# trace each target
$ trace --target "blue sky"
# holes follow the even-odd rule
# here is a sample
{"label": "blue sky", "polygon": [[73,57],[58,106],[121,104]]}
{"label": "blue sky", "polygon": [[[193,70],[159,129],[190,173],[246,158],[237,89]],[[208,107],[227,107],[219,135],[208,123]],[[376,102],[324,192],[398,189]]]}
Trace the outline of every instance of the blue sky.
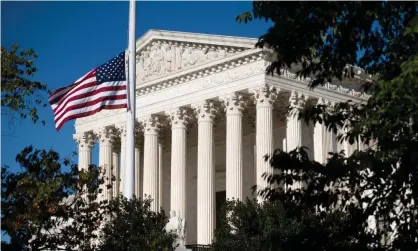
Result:
{"label": "blue sky", "polygon": [[[68,85],[93,68],[105,62],[116,55],[127,47],[129,2],[124,2],[1,2],[1,45],[8,47],[16,41],[22,49],[32,48],[38,53],[39,57],[35,64],[39,70],[33,79],[46,83],[51,90]],[[268,24],[263,21],[256,21],[249,24],[239,24],[234,20],[238,14],[251,9],[251,2],[137,2],[136,37],[138,38],[150,29],[157,29],[247,37],[258,37],[267,30]],[[20,170],[15,161],[15,156],[26,146],[31,145],[39,149],[53,149],[59,152],[62,157],[70,157],[72,152],[76,150],[76,145],[72,137],[74,130],[74,121],[66,123],[60,131],[56,132],[53,122],[53,115],[49,106],[40,109],[39,114],[42,119],[46,120],[46,125],[33,125],[30,120],[18,121],[14,124],[13,130],[8,129],[9,122],[6,117],[2,117],[1,158],[1,164],[11,166],[11,170]],[[93,160],[97,165],[98,157],[98,150],[96,146]]]}

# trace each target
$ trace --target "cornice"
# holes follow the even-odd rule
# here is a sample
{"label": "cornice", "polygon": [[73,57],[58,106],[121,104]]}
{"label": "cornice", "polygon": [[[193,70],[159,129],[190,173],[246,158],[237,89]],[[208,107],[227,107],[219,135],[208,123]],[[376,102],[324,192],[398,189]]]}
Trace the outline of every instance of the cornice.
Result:
{"label": "cornice", "polygon": [[149,30],[136,41],[136,49],[137,53],[141,51],[147,44],[154,40],[167,40],[175,42],[188,43],[193,43],[209,45],[218,46],[234,47],[235,48],[240,47],[249,49],[253,49],[258,39],[254,38],[250,38],[229,36],[209,34],[194,33],[186,32],[169,31],[161,30]]}
{"label": "cornice", "polygon": [[[371,96],[363,92],[359,92],[352,89],[346,88],[340,85],[332,84],[328,82],[322,87],[317,87],[319,88],[323,88],[332,91],[338,92],[346,95],[356,97],[356,98],[367,99]],[[293,73],[289,71],[283,69],[282,68],[280,77],[289,79],[296,80],[303,83],[308,84],[312,83],[312,79],[310,78],[304,78],[298,77],[296,73]]]}

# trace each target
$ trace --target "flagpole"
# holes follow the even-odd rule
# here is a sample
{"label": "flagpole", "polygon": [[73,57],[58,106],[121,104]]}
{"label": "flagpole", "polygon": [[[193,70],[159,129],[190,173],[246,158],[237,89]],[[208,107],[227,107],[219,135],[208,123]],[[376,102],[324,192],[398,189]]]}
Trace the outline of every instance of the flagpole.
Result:
{"label": "flagpole", "polygon": [[127,120],[126,127],[127,131],[126,140],[126,162],[123,194],[125,198],[131,199],[134,194],[135,161],[135,113],[136,107],[135,103],[136,77],[136,56],[135,58],[136,50],[135,35],[136,9],[135,0],[130,0],[129,17],[129,42],[128,51],[129,55],[128,76],[128,103]]}

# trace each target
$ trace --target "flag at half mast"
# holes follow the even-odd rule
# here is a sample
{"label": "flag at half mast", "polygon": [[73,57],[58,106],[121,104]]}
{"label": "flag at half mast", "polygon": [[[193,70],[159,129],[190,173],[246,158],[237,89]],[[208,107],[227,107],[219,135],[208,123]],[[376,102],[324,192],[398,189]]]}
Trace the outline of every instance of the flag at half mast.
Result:
{"label": "flag at half mast", "polygon": [[117,56],[100,66],[92,70],[72,84],[66,87],[60,88],[51,93],[49,98],[49,102],[53,111],[56,129],[58,131],[67,121],[92,115],[104,109],[116,109],[127,108],[128,103],[127,96],[127,85],[125,53],[124,51]]}

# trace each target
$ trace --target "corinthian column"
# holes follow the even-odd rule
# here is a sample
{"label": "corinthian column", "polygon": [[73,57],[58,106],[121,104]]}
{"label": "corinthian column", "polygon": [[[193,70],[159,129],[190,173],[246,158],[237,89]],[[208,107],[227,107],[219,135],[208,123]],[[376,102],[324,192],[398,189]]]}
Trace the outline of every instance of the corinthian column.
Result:
{"label": "corinthian column", "polygon": [[150,116],[143,121],[144,133],[144,167],[143,192],[144,196],[151,196],[152,201],[151,204],[151,210],[156,212],[160,209],[158,194],[158,179],[159,181],[158,172],[158,135],[160,128],[160,123],[158,117]]}
{"label": "corinthian column", "polygon": [[194,106],[197,115],[198,123],[198,154],[197,187],[197,244],[207,245],[211,244],[213,239],[215,226],[215,209],[216,205],[215,196],[215,180],[214,157],[214,149],[213,127],[216,110],[212,101],[204,101]]}
{"label": "corinthian column", "polygon": [[[326,164],[327,160],[329,157],[329,152],[333,152],[337,151],[337,144],[336,135],[332,131],[328,131],[326,127],[323,123],[316,122],[314,129],[314,160],[322,164]],[[321,97],[318,100],[317,105],[326,106],[330,107],[327,109],[330,113],[332,111],[334,104],[328,100]]]}
{"label": "corinthian column", "polygon": [[[92,164],[92,150],[94,142],[94,138],[92,134],[90,133],[81,133],[77,134],[74,134],[73,137],[75,140],[78,146],[78,169],[79,171],[83,170],[87,171],[88,167]],[[84,190],[83,193],[83,198],[87,199],[87,197]]]}
{"label": "corinthian column", "polygon": [[[263,189],[270,186],[270,185],[266,179],[261,176],[265,173],[273,175],[273,169],[270,165],[269,162],[265,161],[264,156],[268,154],[269,155],[273,153],[273,104],[277,97],[278,90],[271,86],[262,86],[255,89],[249,90],[254,96],[256,107],[256,181],[257,189]],[[260,202],[264,201],[264,198],[258,194],[257,199]]]}
{"label": "corinthian column", "polygon": [[109,188],[112,184],[111,178],[112,172],[112,157],[113,159],[112,148],[114,141],[115,133],[113,128],[104,127],[99,129],[98,133],[99,147],[99,165],[105,172],[103,177],[105,181],[102,187],[103,194],[102,199],[109,201],[112,197],[112,189]]}
{"label": "corinthian column", "polygon": [[[287,151],[289,152],[294,150],[299,147],[303,146],[302,131],[302,120],[299,119],[299,114],[301,110],[305,105],[308,97],[302,93],[294,91],[292,91],[289,100],[290,110],[287,119],[286,137],[287,141]],[[293,189],[301,188],[302,184],[299,182],[294,182]]]}
{"label": "corinthian column", "polygon": [[186,171],[186,133],[189,117],[185,108],[176,108],[166,113],[171,123],[172,133],[171,162],[171,173],[170,206],[170,210],[174,210],[180,218],[186,218]]}
{"label": "corinthian column", "polygon": [[287,119],[287,128],[286,132],[287,144],[287,149],[289,152],[293,150],[298,147],[301,147],[303,143],[302,140],[302,120],[300,120],[298,116],[300,111],[304,106],[308,98],[307,96],[299,92],[292,91],[289,101],[290,106],[291,110],[289,112]]}
{"label": "corinthian column", "polygon": [[77,134],[74,134],[73,137],[76,142],[78,146],[78,169],[81,170],[87,170],[89,165],[91,165],[92,161],[92,150],[94,142],[94,138],[92,134],[90,133],[81,133]]}
{"label": "corinthian column", "polygon": [[221,98],[225,105],[226,117],[227,120],[226,141],[226,199],[234,199],[243,200],[243,167],[242,158],[243,160],[242,151],[242,113],[244,106],[243,97],[238,93],[233,93]]}

